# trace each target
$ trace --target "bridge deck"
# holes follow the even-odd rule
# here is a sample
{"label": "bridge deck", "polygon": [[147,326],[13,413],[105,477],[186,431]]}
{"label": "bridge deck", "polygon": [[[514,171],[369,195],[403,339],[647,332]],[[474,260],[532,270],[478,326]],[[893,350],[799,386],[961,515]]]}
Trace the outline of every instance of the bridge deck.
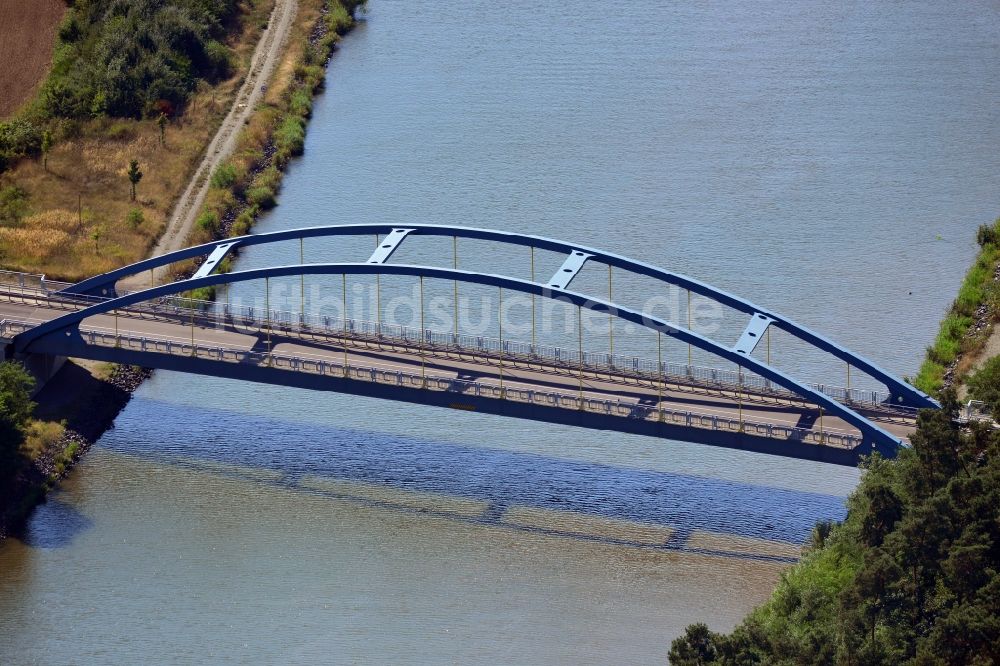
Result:
{"label": "bridge deck", "polygon": [[[274,364],[276,368],[314,372],[324,364],[332,376],[346,367],[359,379],[367,379],[358,370],[375,371],[383,382],[421,379],[434,380],[429,388],[462,392],[487,390],[498,394],[502,382],[506,399],[541,399],[534,393],[562,396],[562,408],[605,409],[630,418],[663,419],[665,414],[654,412],[658,407],[668,415],[693,414],[701,421],[688,426],[721,428],[740,423],[779,428],[776,438],[789,437],[844,448],[854,448],[859,432],[839,419],[828,415],[820,419],[818,408],[801,402],[750,390],[734,391],[675,381],[662,382],[634,373],[585,370],[544,360],[484,354],[474,350],[439,349],[399,339],[374,344],[362,335],[335,335],[273,330],[270,337],[257,326],[230,322],[224,326],[194,327],[195,345],[202,350],[217,349],[220,362]],[[119,316],[101,315],[88,319],[81,330],[100,333],[93,344],[114,347],[114,332],[134,347],[143,339],[152,345],[147,350],[191,355],[192,326],[176,318],[124,311]],[[0,294],[0,319],[39,323],[65,313],[68,304],[42,298],[23,299],[13,294]],[[905,439],[913,430],[912,418],[885,418],[885,428]],[[461,399],[451,406],[462,408]],[[105,352],[94,354],[103,359]]]}

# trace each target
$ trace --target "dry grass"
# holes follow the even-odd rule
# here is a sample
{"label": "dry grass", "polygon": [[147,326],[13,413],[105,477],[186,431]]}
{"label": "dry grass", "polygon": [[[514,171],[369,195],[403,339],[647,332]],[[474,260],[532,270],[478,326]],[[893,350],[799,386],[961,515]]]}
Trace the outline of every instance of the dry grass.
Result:
{"label": "dry grass", "polygon": [[[0,177],[0,186],[16,185],[27,191],[31,215],[16,229],[0,229],[0,267],[47,274],[52,279],[73,281],[143,259],[164,227],[171,208],[180,195],[205,148],[224,117],[245,74],[263,22],[273,6],[273,0],[256,0],[245,3],[240,37],[232,44],[239,58],[238,72],[230,79],[214,87],[205,86],[193,97],[186,115],[166,127],[165,145],[160,145],[157,122],[101,119],[82,123],[66,123],[60,134],[69,137],[58,141],[48,156],[48,171],[39,160],[24,160]],[[131,159],[136,159],[145,175],[137,187],[137,202],[130,201],[130,185],[125,173]],[[144,221],[135,227],[128,222],[128,214],[134,207],[142,210]]]}
{"label": "dry grass", "polygon": [[36,458],[44,451],[60,440],[65,432],[65,426],[60,422],[33,420],[29,423],[26,440],[22,445],[22,451],[32,459]]}
{"label": "dry grass", "polygon": [[[328,3],[324,0],[300,0],[298,12],[292,27],[288,43],[276,68],[263,102],[249,119],[237,138],[233,154],[224,164],[233,173],[229,184],[215,185],[208,191],[201,215],[208,220],[232,219],[232,225],[224,231],[233,237],[248,233],[260,211],[270,206],[260,195],[275,196],[279,190],[283,171],[290,158],[302,152],[297,131],[308,115],[312,99],[323,82],[325,70],[320,64],[330,53],[339,31],[349,27],[352,21],[346,6],[354,7],[355,2],[342,0]],[[205,243],[213,238],[220,232],[213,224],[195,226],[188,238],[189,244]],[[310,46],[310,37],[322,21],[328,21],[331,28],[326,38]],[[178,274],[182,274],[190,267],[178,266]],[[273,151],[268,157],[264,154],[269,144]],[[308,49],[314,49],[312,57],[307,58]],[[323,20],[325,4],[330,7]],[[256,198],[246,193],[257,192]]]}
{"label": "dry grass", "polygon": [[272,84],[269,88],[265,97],[267,103],[276,106],[280,106],[284,97],[294,82],[294,75],[296,66],[303,61],[303,57],[309,37],[320,16],[324,0],[302,0],[299,4],[299,9],[289,41],[281,61],[275,71]]}
{"label": "dry grass", "polygon": [[0,68],[0,119],[11,115],[30,99],[51,66],[52,54],[57,29],[67,9],[64,0],[0,0],[0,63],[5,63]]}

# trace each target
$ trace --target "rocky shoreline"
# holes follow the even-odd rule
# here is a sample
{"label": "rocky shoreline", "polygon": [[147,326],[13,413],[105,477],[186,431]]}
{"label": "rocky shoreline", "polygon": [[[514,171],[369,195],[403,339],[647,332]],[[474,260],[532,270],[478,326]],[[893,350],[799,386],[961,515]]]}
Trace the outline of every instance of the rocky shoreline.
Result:
{"label": "rocky shoreline", "polygon": [[[989,337],[994,328],[996,315],[990,303],[982,303],[977,308],[973,316],[973,321],[965,335],[966,340],[979,338],[984,340]],[[960,364],[965,365],[967,353],[961,353],[946,367],[943,377],[943,387],[948,388],[955,384],[957,374]],[[1000,283],[1000,265],[994,272],[992,280],[995,283]],[[973,353],[973,357],[978,356],[978,350]]]}

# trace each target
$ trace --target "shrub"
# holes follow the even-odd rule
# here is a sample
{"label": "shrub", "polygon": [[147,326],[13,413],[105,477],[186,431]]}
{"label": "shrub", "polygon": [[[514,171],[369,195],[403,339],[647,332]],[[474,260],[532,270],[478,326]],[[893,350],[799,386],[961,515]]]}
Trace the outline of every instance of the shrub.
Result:
{"label": "shrub", "polygon": [[59,40],[65,43],[71,43],[76,41],[81,35],[81,31],[80,26],[76,19],[74,12],[68,11],[59,28],[58,33]]}
{"label": "shrub", "polygon": [[276,205],[275,192],[267,186],[255,186],[248,189],[246,195],[247,201],[258,206],[262,209],[269,209]]}
{"label": "shrub", "polygon": [[4,156],[6,161],[12,161],[20,157],[37,154],[41,149],[42,135],[40,128],[28,120],[22,119],[16,119],[9,122],[0,123],[0,155]]}
{"label": "shrub", "polygon": [[230,233],[234,236],[244,235],[248,233],[256,218],[260,210],[260,206],[252,205],[238,215],[234,222]]}
{"label": "shrub", "polygon": [[298,117],[289,115],[281,122],[275,132],[274,138],[278,151],[285,150],[290,156],[297,156],[302,154],[304,150],[305,131],[304,120]]}
{"label": "shrub", "polygon": [[[215,286],[207,286],[205,287],[200,287],[186,292],[185,296],[192,301],[210,301],[214,299],[216,290]],[[197,308],[199,304],[192,302],[185,305],[190,308]]]}
{"label": "shrub", "polygon": [[980,246],[983,247],[989,244],[997,244],[998,239],[1000,239],[1000,234],[997,230],[996,225],[981,225],[977,231],[977,241]]}
{"label": "shrub", "polygon": [[987,361],[982,368],[968,378],[967,385],[970,397],[975,400],[983,401],[996,419],[1000,420],[1000,356],[995,356]]}
{"label": "shrub", "polygon": [[259,173],[254,182],[255,186],[267,187],[275,192],[279,190],[282,177],[281,173],[275,166],[271,166]]}
{"label": "shrub", "polygon": [[0,226],[18,226],[26,215],[28,211],[28,196],[25,190],[15,185],[0,188]]}
{"label": "shrub", "polygon": [[332,3],[326,16],[327,26],[332,32],[342,35],[353,26],[353,19],[350,12],[342,5],[339,3]]}
{"label": "shrub", "polygon": [[211,181],[211,186],[218,189],[227,189],[233,186],[237,179],[237,174],[236,167],[230,163],[227,162],[220,165],[212,176]]}
{"label": "shrub", "polygon": [[133,124],[125,122],[115,122],[110,124],[104,132],[104,135],[108,140],[124,142],[133,140],[136,136],[136,129]]}
{"label": "shrub", "polygon": [[219,40],[225,33],[224,24],[236,11],[238,0],[130,0],[90,0],[74,3],[60,27],[51,73],[43,89],[42,108],[47,114],[58,117],[76,117],[110,115],[117,117],[137,117],[153,112],[163,100],[175,108],[182,105],[194,89],[198,79],[218,79],[231,71],[231,53]]}
{"label": "shrub", "polygon": [[2,362],[0,366],[0,498],[22,462],[20,447],[24,440],[29,419],[34,407],[29,397],[35,385],[34,380],[21,364],[14,362]]}
{"label": "shrub", "polygon": [[127,215],[126,222],[134,229],[135,229],[142,225],[145,221],[144,215],[141,209],[135,208],[131,208]]}
{"label": "shrub", "polygon": [[213,39],[206,42],[204,48],[206,63],[206,74],[209,78],[218,80],[224,78],[230,74],[233,68],[233,60],[231,51],[219,41]]}
{"label": "shrub", "polygon": [[197,218],[196,223],[198,228],[211,234],[214,234],[218,230],[219,220],[218,216],[213,211],[205,211]]}
{"label": "shrub", "polygon": [[300,117],[310,117],[312,106],[312,98],[308,91],[300,88],[292,93],[289,102],[289,109],[291,113]]}
{"label": "shrub", "polygon": [[65,425],[59,422],[45,421],[38,421],[36,420],[31,422],[26,429],[26,436],[25,449],[31,454],[36,455],[55,444],[62,438],[65,433]]}

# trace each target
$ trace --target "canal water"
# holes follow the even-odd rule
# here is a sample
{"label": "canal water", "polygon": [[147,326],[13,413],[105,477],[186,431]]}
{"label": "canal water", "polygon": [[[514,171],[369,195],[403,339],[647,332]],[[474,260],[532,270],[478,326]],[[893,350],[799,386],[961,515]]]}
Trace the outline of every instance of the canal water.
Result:
{"label": "canal water", "polygon": [[[672,639],[695,620],[725,631],[767,597],[817,520],[842,518],[845,497],[859,480],[856,470],[708,447],[408,405],[160,372],[142,387],[109,432],[33,518],[24,538],[0,545],[0,663],[391,663],[662,664]],[[988,2],[602,3],[483,2],[435,3],[371,0],[369,14],[336,54],[310,126],[305,157],[293,164],[277,207],[257,230],[360,222],[461,224],[548,235],[608,249],[703,279],[810,325],[900,374],[913,374],[975,250],[974,229],[1000,212],[1000,88],[997,8]],[[243,255],[242,268],[266,262],[260,251]],[[325,288],[312,284],[309,298],[320,308]],[[312,262],[337,248],[308,246]],[[470,249],[469,263],[496,259]],[[293,308],[295,284],[280,293]]]}

